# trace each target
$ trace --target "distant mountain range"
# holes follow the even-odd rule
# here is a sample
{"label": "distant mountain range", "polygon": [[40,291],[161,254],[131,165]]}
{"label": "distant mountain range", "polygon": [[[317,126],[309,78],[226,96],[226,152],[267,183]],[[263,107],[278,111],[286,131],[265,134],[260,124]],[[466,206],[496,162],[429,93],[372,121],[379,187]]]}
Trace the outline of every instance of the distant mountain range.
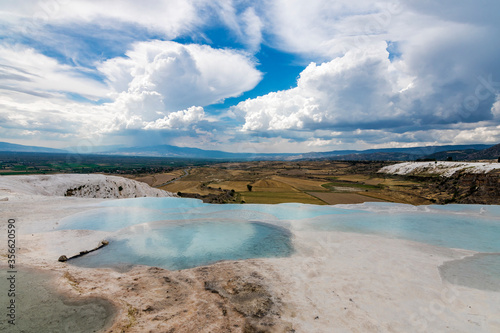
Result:
{"label": "distant mountain range", "polygon": [[347,160],[415,160],[419,158],[424,158],[431,154],[453,150],[461,151],[466,150],[471,153],[483,150],[492,147],[489,145],[475,144],[477,145],[464,145],[436,146],[405,148],[395,148],[373,149],[361,151],[351,150],[344,150],[324,152],[313,152],[296,154],[264,153],[235,153],[213,150],[204,150],[196,148],[190,148],[165,145],[142,147],[132,147],[122,148],[101,152],[105,154],[143,156],[171,157],[188,158],[220,159],[264,160],[307,160],[324,159]]}
{"label": "distant mountain range", "polygon": [[471,153],[467,157],[468,160],[492,159],[500,159],[500,144],[496,145],[486,149]]}
{"label": "distant mountain range", "polygon": [[157,145],[158,146],[120,148],[112,151],[105,152],[106,154],[121,155],[146,156],[167,157],[190,158],[215,159],[284,159],[295,156],[295,154],[263,154],[241,153],[234,153],[215,150],[205,150],[197,148],[181,147],[166,145]]}
{"label": "distant mountain range", "polygon": [[453,150],[469,150],[472,152],[480,151],[491,147],[491,145],[477,144],[472,145],[458,145],[432,146],[405,148],[392,148],[372,149],[360,151],[356,151],[348,150],[301,154],[303,159],[323,159],[346,160],[379,160],[411,161],[417,159],[428,158],[428,156],[433,154]]}
{"label": "distant mountain range", "polygon": [[[457,160],[496,159],[500,156],[500,144],[495,146],[479,144],[472,145],[459,145],[433,146],[406,148],[394,148],[372,149],[360,151],[352,150],[344,150],[324,152],[314,152],[295,154],[267,153],[269,154],[235,153],[213,150],[205,150],[196,148],[180,147],[168,145],[162,145],[141,147],[103,146],[94,148],[93,153],[101,155],[114,155],[183,158],[231,160],[314,160],[319,159],[342,160],[382,160],[409,161],[426,158],[430,159],[445,160],[449,158]],[[71,154],[79,151],[74,148],[69,148],[65,150],[31,146],[26,146],[8,143],[0,142],[0,151],[14,152],[53,153],[60,153]]]}
{"label": "distant mountain range", "polygon": [[4,142],[0,142],[0,151],[5,152],[18,152],[41,153],[68,153],[68,151],[59,149],[48,148],[44,147],[32,146],[28,146]]}
{"label": "distant mountain range", "polygon": [[470,160],[469,156],[474,153],[482,151],[483,150],[467,149],[460,150],[456,149],[458,150],[452,150],[437,152],[432,154],[425,157],[427,159],[433,159],[437,160],[442,161],[449,159],[453,160],[454,161],[461,161]]}

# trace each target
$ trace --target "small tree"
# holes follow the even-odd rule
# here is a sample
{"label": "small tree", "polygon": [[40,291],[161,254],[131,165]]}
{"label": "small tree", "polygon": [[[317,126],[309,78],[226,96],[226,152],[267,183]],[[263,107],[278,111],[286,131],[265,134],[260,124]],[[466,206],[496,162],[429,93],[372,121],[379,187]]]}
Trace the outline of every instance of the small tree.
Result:
{"label": "small tree", "polygon": [[248,184],[247,185],[248,192],[249,190],[251,193],[253,186],[249,184]]}
{"label": "small tree", "polygon": [[498,161],[500,164],[500,158],[499,156]]}

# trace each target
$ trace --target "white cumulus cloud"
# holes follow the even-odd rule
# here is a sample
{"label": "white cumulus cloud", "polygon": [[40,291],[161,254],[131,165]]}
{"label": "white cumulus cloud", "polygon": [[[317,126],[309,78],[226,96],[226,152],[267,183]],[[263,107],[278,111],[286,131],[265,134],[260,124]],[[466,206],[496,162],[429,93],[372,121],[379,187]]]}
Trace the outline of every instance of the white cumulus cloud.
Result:
{"label": "white cumulus cloud", "polygon": [[163,41],[139,42],[124,57],[114,58],[106,61],[99,66],[99,70],[105,74],[116,94],[116,100],[107,107],[120,112],[120,117],[139,119],[148,122],[168,118],[171,113],[197,106],[204,106],[220,102],[226,98],[238,96],[244,92],[253,88],[261,80],[262,74],[255,68],[255,64],[246,54],[228,49],[214,49],[209,46],[191,44],[185,45],[174,42]]}
{"label": "white cumulus cloud", "polygon": [[202,107],[194,107],[194,106],[187,109],[171,113],[164,117],[153,122],[146,123],[143,128],[147,130],[152,129],[160,130],[165,129],[184,129],[190,125],[194,124],[204,119],[205,114]]}
{"label": "white cumulus cloud", "polygon": [[375,123],[385,119],[394,119],[403,114],[393,102],[404,88],[408,86],[412,79],[397,63],[391,63],[388,58],[388,54],[385,48],[386,43],[380,43],[378,48],[369,53],[354,51],[350,51],[344,56],[320,65],[312,63],[300,74],[296,87],[288,90],[270,93],[266,95],[244,101],[234,107],[234,112],[244,115],[245,123],[241,129],[252,131],[279,130],[313,130],[335,126],[341,127]]}

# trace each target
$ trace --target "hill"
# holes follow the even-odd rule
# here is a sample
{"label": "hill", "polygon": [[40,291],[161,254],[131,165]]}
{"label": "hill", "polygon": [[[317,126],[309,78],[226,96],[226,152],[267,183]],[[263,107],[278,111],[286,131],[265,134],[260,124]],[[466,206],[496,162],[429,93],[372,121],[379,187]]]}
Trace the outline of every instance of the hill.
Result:
{"label": "hill", "polygon": [[500,144],[491,147],[480,151],[469,154],[466,158],[468,160],[499,159],[500,157]]}
{"label": "hill", "polygon": [[431,160],[444,161],[448,160],[457,161],[463,161],[468,160],[468,158],[471,154],[476,153],[480,151],[473,149],[465,149],[463,150],[451,150],[447,151],[439,152],[426,156],[425,159]]}
{"label": "hill", "polygon": [[0,142],[0,151],[7,152],[23,152],[44,153],[67,153],[67,151],[65,150],[49,148],[44,147],[32,146],[28,146],[4,142]]}
{"label": "hill", "polygon": [[113,150],[103,151],[102,154],[122,155],[145,156],[167,157],[186,158],[217,159],[229,159],[250,160],[261,159],[265,160],[272,159],[285,159],[288,157],[292,157],[296,154],[264,154],[242,153],[234,153],[216,150],[205,150],[197,148],[185,147],[180,147],[168,145],[156,145],[158,146],[134,147],[121,148]]}

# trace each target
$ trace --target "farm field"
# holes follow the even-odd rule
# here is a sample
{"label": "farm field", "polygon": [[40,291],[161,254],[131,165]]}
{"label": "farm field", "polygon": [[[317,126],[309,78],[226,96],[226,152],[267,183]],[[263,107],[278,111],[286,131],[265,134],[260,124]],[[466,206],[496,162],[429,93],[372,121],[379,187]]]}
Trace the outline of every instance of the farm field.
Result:
{"label": "farm field", "polygon": [[310,195],[314,196],[326,203],[331,205],[340,204],[356,204],[366,202],[383,202],[387,200],[384,200],[370,197],[355,193],[343,193],[321,192],[309,192]]}
{"label": "farm field", "polygon": [[183,173],[181,169],[176,170],[171,172],[157,174],[142,176],[144,177],[136,177],[135,180],[139,181],[144,182],[153,187],[161,186],[161,185],[179,177],[183,175]]}
{"label": "farm field", "polygon": [[324,205],[326,202],[322,200],[308,194],[301,192],[267,192],[262,191],[258,192],[245,192],[241,193],[241,198],[244,203],[261,204],[271,204],[288,203],[292,202],[310,204]]}
{"label": "farm field", "polygon": [[[407,194],[402,195],[397,192],[411,188],[419,188],[423,186],[421,182],[376,173],[380,168],[391,163],[379,162],[365,162],[306,161],[294,162],[272,161],[257,161],[255,162],[235,162],[214,164],[190,168],[188,175],[160,188],[177,194],[181,196],[199,198],[208,202],[276,204],[290,202],[324,205],[325,204],[339,204],[381,201],[411,203],[431,203],[431,201]],[[135,178],[142,181],[151,182],[151,177],[157,177],[151,175],[143,179]],[[173,175],[175,171],[167,174]]]}

